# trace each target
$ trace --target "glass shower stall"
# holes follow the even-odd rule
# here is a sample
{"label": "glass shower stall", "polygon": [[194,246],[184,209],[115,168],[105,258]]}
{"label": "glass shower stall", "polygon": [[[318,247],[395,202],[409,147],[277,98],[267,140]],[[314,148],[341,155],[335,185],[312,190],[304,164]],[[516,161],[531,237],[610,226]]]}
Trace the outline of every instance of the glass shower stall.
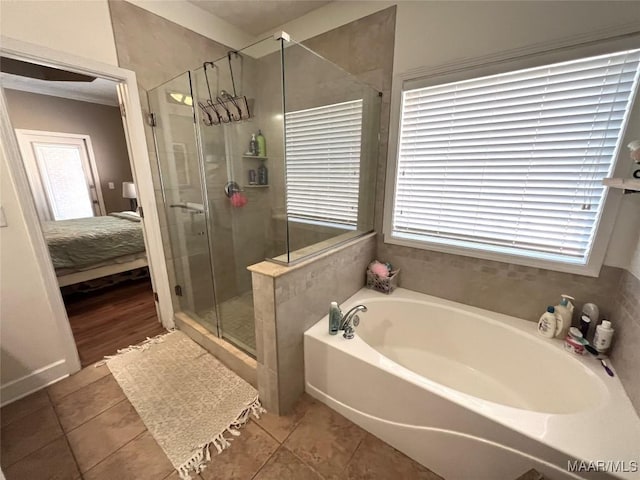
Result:
{"label": "glass shower stall", "polygon": [[378,147],[380,93],[332,63],[285,36],[269,38],[184,73],[149,92],[149,104],[155,118],[154,134],[159,172],[158,186],[163,202],[159,207],[167,222],[163,232],[167,265],[175,293],[174,310],[183,312],[215,334],[255,357],[255,337],[251,275],[247,266],[266,260],[288,265],[373,229],[374,201]]}

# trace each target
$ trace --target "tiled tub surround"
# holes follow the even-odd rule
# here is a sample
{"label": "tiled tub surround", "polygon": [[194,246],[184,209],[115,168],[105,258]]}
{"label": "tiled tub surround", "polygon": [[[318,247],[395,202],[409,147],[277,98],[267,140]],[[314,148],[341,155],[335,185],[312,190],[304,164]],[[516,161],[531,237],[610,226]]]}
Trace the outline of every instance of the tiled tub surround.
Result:
{"label": "tiled tub surround", "polygon": [[576,317],[583,303],[591,302],[598,305],[602,316],[611,316],[613,309],[613,301],[622,272],[621,268],[603,266],[599,277],[590,277],[438,252],[388,244],[378,242],[378,258],[388,261],[401,270],[399,281],[401,287],[488,310],[536,322],[548,306],[559,304],[561,294],[572,295],[576,300]]}
{"label": "tiled tub surround", "polygon": [[611,318],[614,323],[615,333],[611,356],[617,371],[636,410],[640,416],[640,280],[631,271],[623,270],[618,287]]}
{"label": "tiled tub surround", "polygon": [[326,314],[331,301],[342,302],[364,286],[366,267],[375,257],[375,234],[369,234],[313,258],[290,267],[264,262],[248,267],[252,271],[256,328],[257,365],[258,388],[265,407],[272,413],[287,414],[304,391],[304,369],[303,332]]}
{"label": "tiled tub surround", "polygon": [[[618,377],[610,378],[592,356],[576,357],[565,352],[561,339],[547,340],[537,335],[535,323],[401,289],[388,296],[364,288],[342,304],[345,309],[360,304],[368,305],[354,339],[346,340],[340,335],[329,335],[327,315],[304,334],[306,391],[367,430],[449,480],[514,478],[532,467],[551,479],[637,479],[637,472],[582,474],[578,477],[567,471],[567,461],[603,459],[629,462],[640,457],[640,421]],[[616,435],[606,435],[612,427]]]}

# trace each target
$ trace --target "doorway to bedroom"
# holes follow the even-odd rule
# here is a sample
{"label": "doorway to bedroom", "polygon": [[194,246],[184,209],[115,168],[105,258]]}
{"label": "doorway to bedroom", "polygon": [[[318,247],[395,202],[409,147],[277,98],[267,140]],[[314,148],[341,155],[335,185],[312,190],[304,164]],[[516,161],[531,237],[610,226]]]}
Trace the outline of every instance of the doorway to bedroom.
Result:
{"label": "doorway to bedroom", "polygon": [[165,331],[159,320],[150,276],[141,220],[136,203],[137,198],[117,93],[117,82],[83,75],[21,61],[3,59],[0,76],[12,126],[16,134],[31,195],[56,275],[82,366],[91,364],[128,346]]}

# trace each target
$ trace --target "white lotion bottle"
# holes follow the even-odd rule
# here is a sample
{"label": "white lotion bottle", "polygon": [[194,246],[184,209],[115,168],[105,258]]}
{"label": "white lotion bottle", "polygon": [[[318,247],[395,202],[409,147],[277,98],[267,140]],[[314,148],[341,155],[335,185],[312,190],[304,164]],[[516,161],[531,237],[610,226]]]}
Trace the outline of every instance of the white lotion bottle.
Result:
{"label": "white lotion bottle", "polygon": [[596,332],[594,338],[593,344],[597,351],[601,353],[605,353],[609,348],[611,344],[612,338],[615,330],[611,326],[611,321],[603,320],[601,324],[596,327]]}
{"label": "white lotion bottle", "polygon": [[544,314],[540,318],[538,324],[538,333],[547,338],[553,338],[555,335],[558,320],[557,315],[553,306],[549,306]]}
{"label": "white lotion bottle", "polygon": [[562,299],[559,305],[554,308],[558,316],[558,320],[555,333],[555,337],[561,338],[565,338],[571,326],[574,308],[574,305],[570,302],[575,299],[567,294],[562,294]]}

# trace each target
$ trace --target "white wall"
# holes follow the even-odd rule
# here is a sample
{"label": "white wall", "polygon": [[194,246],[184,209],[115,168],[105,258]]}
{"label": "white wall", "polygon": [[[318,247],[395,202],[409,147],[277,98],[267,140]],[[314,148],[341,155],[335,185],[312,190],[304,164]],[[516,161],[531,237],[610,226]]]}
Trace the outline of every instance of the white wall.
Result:
{"label": "white wall", "polygon": [[0,377],[1,389],[0,400],[4,403],[14,397],[19,396],[63,376],[67,373],[67,367],[64,363],[65,356],[43,280],[43,276],[35,259],[35,253],[24,219],[24,214],[16,193],[16,187],[9,174],[6,159],[0,151],[0,204],[4,210],[8,226],[0,229],[0,314],[1,362]]}
{"label": "white wall", "polygon": [[107,0],[66,0],[0,0],[0,31],[2,35],[26,42],[42,45],[53,49],[71,53],[113,65],[117,65],[117,58]]}
{"label": "white wall", "polygon": [[509,2],[495,1],[423,2],[398,2],[394,63],[394,73],[403,73],[419,67],[437,66],[467,59],[584,35],[589,35],[615,26],[640,24],[640,9],[636,2],[594,1],[579,1],[551,2],[529,1]]}
{"label": "white wall", "polygon": [[[8,221],[8,227],[0,229],[0,276],[1,394],[0,399],[3,403],[41,387],[79,368],[78,358],[65,348],[62,332],[54,321],[55,300],[48,297],[43,279],[44,275],[35,259],[35,244],[26,225],[23,208],[19,203],[14,181],[8,176],[6,159],[2,157],[2,163],[0,200]],[[107,0],[81,1],[25,1],[1,0],[0,5],[0,32],[4,36],[113,65],[118,65]]]}

